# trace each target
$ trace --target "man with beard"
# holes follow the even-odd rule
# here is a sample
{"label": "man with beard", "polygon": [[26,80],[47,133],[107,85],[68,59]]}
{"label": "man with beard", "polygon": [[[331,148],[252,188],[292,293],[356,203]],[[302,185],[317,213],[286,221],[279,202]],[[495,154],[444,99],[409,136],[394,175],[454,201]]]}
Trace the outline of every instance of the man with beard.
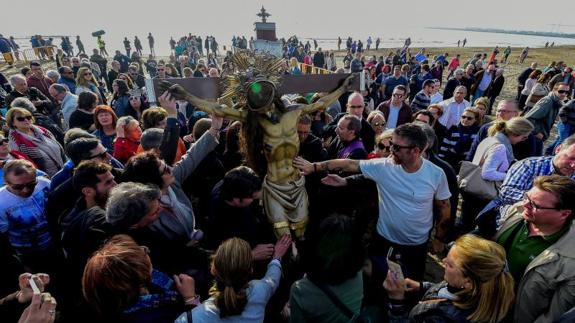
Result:
{"label": "man with beard", "polygon": [[8,161],[4,167],[4,174],[5,186],[0,189],[0,233],[6,235],[12,247],[22,263],[34,272],[44,271],[46,264],[54,261],[53,256],[52,239],[48,230],[48,223],[45,213],[45,202],[48,190],[51,181],[43,177],[37,177],[37,170],[30,161],[20,159]]}
{"label": "man with beard", "polygon": [[76,168],[72,179],[75,190],[81,192],[81,196],[76,202],[75,206],[71,212],[61,218],[60,222],[62,247],[69,265],[78,270],[70,270],[77,273],[81,272],[88,258],[100,245],[107,236],[108,228],[106,228],[105,211],[106,204],[110,190],[117,185],[112,172],[112,168],[109,164],[94,160],[84,160]]}
{"label": "man with beard", "polygon": [[[379,197],[379,214],[376,232],[372,241],[370,255],[374,261],[374,279],[378,285],[387,273],[386,256],[391,246],[395,250],[394,257],[401,253],[401,260],[406,277],[422,278],[425,271],[425,263],[429,235],[434,226],[434,207],[438,210],[435,228],[435,238],[432,243],[433,250],[438,253],[443,251],[450,218],[450,193],[445,173],[441,169],[422,157],[427,145],[427,137],[419,125],[405,124],[394,129],[391,144],[392,158],[382,158],[366,160],[338,159],[315,163],[308,162],[298,157],[294,161],[294,166],[307,175],[314,172],[329,171],[359,172],[376,183]],[[334,176],[328,176],[321,181],[325,184],[335,186],[347,186],[347,179],[341,180]]]}

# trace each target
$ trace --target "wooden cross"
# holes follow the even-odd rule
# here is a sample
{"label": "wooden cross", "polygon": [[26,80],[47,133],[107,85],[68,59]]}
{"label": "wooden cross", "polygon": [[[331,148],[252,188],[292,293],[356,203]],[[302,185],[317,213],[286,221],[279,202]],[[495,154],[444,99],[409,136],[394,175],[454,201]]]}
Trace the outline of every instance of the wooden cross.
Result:
{"label": "wooden cross", "polygon": [[[318,74],[296,75],[283,75],[277,91],[279,95],[290,94],[322,92],[331,92],[337,89],[350,74],[342,73],[337,73],[333,74]],[[220,78],[193,78],[175,78],[161,79],[155,78],[146,80],[146,88],[149,102],[157,102],[156,98],[161,95],[160,83],[163,81],[168,81],[172,83],[181,85],[187,91],[191,94],[204,99],[218,99],[221,95],[219,84]],[[352,84],[352,90],[361,90],[365,88],[364,77],[356,77]]]}

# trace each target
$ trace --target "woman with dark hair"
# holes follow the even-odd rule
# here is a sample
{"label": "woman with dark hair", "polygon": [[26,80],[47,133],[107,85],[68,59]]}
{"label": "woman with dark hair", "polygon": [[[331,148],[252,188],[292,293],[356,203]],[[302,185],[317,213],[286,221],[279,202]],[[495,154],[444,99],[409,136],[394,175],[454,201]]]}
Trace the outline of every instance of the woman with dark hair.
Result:
{"label": "woman with dark hair", "polygon": [[115,112],[118,117],[122,117],[128,115],[129,107],[129,100],[130,96],[129,92],[130,90],[125,80],[117,79],[112,82],[112,92],[113,96],[111,104]]}
{"label": "woman with dark hair", "polygon": [[150,250],[144,246],[139,246],[133,239],[126,235],[115,235],[101,249],[95,252],[86,264],[82,279],[83,295],[86,302],[91,306],[100,322],[107,320],[111,322],[172,322],[181,312],[198,303],[199,299],[195,292],[195,286],[193,278],[185,274],[170,276],[154,269],[148,254]]}
{"label": "woman with dark hair", "polygon": [[438,156],[442,159],[450,164],[458,174],[460,167],[459,163],[464,160],[471,147],[472,142],[477,136],[479,129],[479,125],[481,122],[480,112],[474,108],[466,108],[462,114],[459,123],[448,129],[447,133],[440,145]]}
{"label": "woman with dark hair", "polygon": [[134,90],[130,92],[128,109],[127,114],[133,117],[138,120],[141,120],[144,111],[149,108],[149,104],[146,99],[139,90]]}
{"label": "woman with dark hair", "polygon": [[[402,279],[396,277],[394,273],[388,272],[384,285],[390,300],[389,311],[390,322],[398,323],[417,322],[467,322],[496,323],[504,321],[510,310],[514,299],[514,279],[507,269],[505,249],[496,243],[468,234],[457,239],[443,262],[445,266],[444,281],[437,284],[426,282],[418,282],[408,278]],[[421,301],[414,307],[410,309],[405,299],[406,292],[415,293]]]}
{"label": "woman with dark hair", "polygon": [[521,94],[519,98],[519,108],[522,110],[525,106],[527,99],[530,94],[532,89],[537,82],[538,78],[542,75],[542,71],[538,69],[534,69],[529,75],[521,92]]}
{"label": "woman with dark hair", "polygon": [[80,128],[87,131],[91,132],[96,130],[94,123],[94,110],[97,104],[98,100],[98,96],[92,92],[88,91],[89,92],[82,92],[78,97],[78,106],[76,110],[71,114],[69,122],[69,128]]}
{"label": "woman with dark hair", "polygon": [[130,90],[134,89],[134,83],[131,77],[126,73],[119,73],[117,79],[119,79],[125,82],[126,82],[126,84]]}
{"label": "woman with dark hair", "polygon": [[202,322],[263,322],[265,314],[265,307],[279,285],[282,273],[281,260],[291,245],[291,239],[289,235],[284,235],[275,245],[272,259],[268,266],[265,276],[260,280],[250,280],[253,267],[253,259],[251,247],[246,241],[238,238],[232,238],[222,243],[216,251],[211,268],[211,272],[215,279],[215,283],[210,292],[210,298],[205,301],[190,312],[186,312],[178,317],[175,323]]}
{"label": "woman with dark hair", "polygon": [[226,171],[228,171],[236,167],[244,164],[245,158],[241,151],[240,146],[240,142],[241,122],[235,120],[228,128],[226,133],[225,142],[225,147],[224,151],[222,155],[222,162]]}
{"label": "woman with dark hair", "polygon": [[109,154],[113,154],[114,148],[114,141],[116,137],[116,127],[118,118],[111,107],[104,105],[100,105],[95,108],[94,114],[94,123],[96,130],[92,133],[100,140],[102,144],[107,150]]}
{"label": "woman with dark hair", "polygon": [[222,118],[213,118],[210,129],[192,146],[175,166],[171,167],[154,153],[150,152],[139,154],[131,158],[125,166],[123,176],[123,181],[127,181],[157,185],[162,191],[161,203],[162,207],[160,214],[161,221],[156,221],[152,225],[156,230],[162,233],[172,241],[180,241],[184,244],[198,241],[203,237],[203,233],[195,228],[194,212],[190,198],[182,189],[182,185],[208,153],[212,151],[217,145],[217,140],[222,122]]}
{"label": "woman with dark hair", "polygon": [[292,285],[289,302],[290,308],[290,322],[349,322],[351,318],[346,315],[339,307],[335,305],[326,292],[331,293],[354,314],[360,314],[363,296],[363,286],[362,269],[365,258],[365,251],[361,237],[361,233],[355,225],[350,217],[344,215],[334,214],[323,220],[317,229],[306,231],[305,247],[301,249],[301,260],[305,267],[306,276]]}

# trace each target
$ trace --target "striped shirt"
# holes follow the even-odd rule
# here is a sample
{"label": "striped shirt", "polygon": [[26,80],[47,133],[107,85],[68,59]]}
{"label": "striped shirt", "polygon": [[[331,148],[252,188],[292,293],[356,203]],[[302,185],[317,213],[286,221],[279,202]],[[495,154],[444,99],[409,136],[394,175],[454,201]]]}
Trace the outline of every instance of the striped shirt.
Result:
{"label": "striped shirt", "polygon": [[[511,205],[522,200],[525,192],[533,187],[534,179],[539,176],[551,175],[555,173],[553,162],[553,156],[545,156],[543,157],[533,157],[522,160],[516,163],[510,168],[504,181],[500,189],[500,200],[503,205]],[[570,178],[575,179],[575,174]]]}

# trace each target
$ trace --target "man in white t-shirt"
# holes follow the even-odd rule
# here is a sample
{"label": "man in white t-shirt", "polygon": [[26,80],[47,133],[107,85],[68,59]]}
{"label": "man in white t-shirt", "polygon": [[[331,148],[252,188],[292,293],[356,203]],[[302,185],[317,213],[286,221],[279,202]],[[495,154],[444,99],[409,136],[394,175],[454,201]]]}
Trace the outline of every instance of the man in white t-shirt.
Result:
{"label": "man in white t-shirt", "polygon": [[[328,171],[339,170],[347,172],[359,172],[376,183],[379,196],[379,216],[377,226],[377,232],[374,236],[370,248],[370,255],[375,262],[374,269],[385,276],[387,269],[385,258],[390,247],[394,247],[394,257],[400,254],[402,266],[406,276],[417,280],[423,278],[429,235],[434,226],[434,206],[437,210],[437,219],[435,235],[432,245],[434,252],[442,252],[444,248],[443,242],[447,235],[447,230],[450,218],[450,194],[445,173],[441,169],[423,158],[422,154],[427,146],[427,137],[419,126],[412,124],[404,124],[394,130],[391,143],[391,158],[364,160],[339,159],[316,163],[310,163],[299,158],[294,159],[294,165],[306,175],[315,171]],[[346,186],[347,180],[335,176],[328,176],[321,181],[325,184],[335,186]]]}

